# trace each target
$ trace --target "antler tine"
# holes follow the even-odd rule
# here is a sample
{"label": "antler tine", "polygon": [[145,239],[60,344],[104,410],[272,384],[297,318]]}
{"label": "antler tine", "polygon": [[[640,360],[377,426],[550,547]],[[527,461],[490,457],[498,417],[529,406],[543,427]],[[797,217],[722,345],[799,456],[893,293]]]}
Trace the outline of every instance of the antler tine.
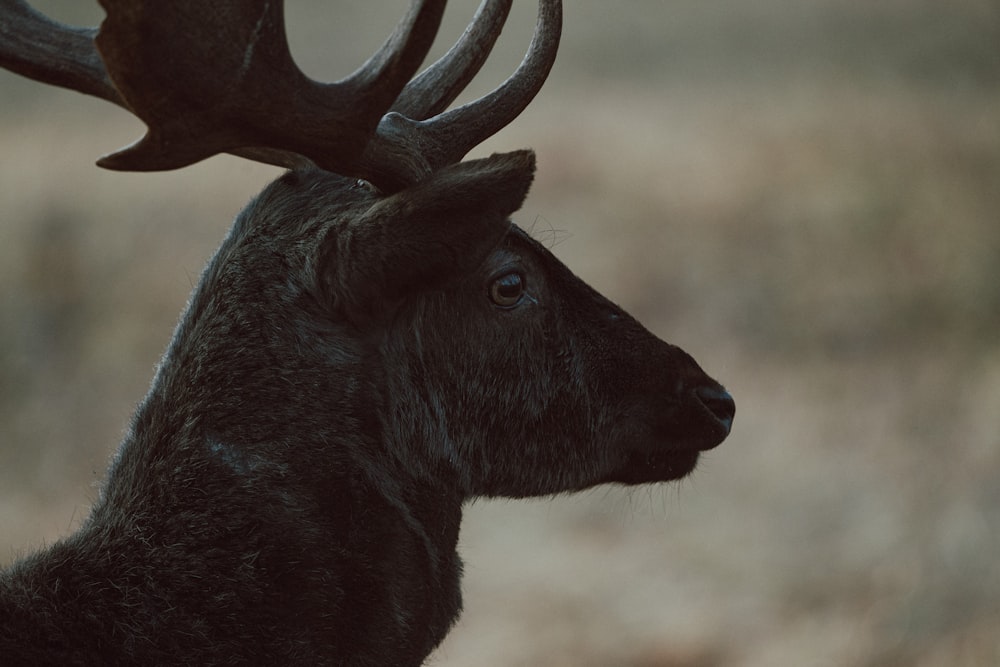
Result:
{"label": "antler tine", "polygon": [[474,147],[506,126],[523,110],[539,91],[553,65],[558,48],[562,21],[561,0],[540,0],[535,32],[526,56],[515,72],[494,91],[475,101],[425,120],[409,118],[395,111],[386,114],[379,125],[378,132],[361,157],[359,174],[387,190],[397,189],[422,179],[437,169],[459,161]]}
{"label": "antler tine", "polygon": [[469,28],[451,50],[408,85],[435,38],[446,0],[414,0],[392,37],[359,70],[343,81],[324,85],[310,79],[296,66],[290,54],[284,27],[283,0],[172,0],[98,0],[108,14],[99,31],[64,26],[33,10],[24,0],[0,0],[0,66],[39,80],[94,95],[128,108],[149,126],[146,135],[134,145],[100,160],[99,165],[115,169],[148,171],[182,167],[223,151],[293,169],[309,163],[334,172],[366,178],[387,191],[419,181],[435,170],[462,159],[467,152],[513,120],[538,92],[556,58],[562,19],[561,0],[540,0],[536,30],[527,54],[513,75],[491,94],[456,109],[443,112],[480,69],[506,21],[513,0],[483,0]]}
{"label": "antler tine", "polygon": [[427,158],[433,168],[459,161],[474,147],[503,128],[522,112],[542,87],[554,62],[560,39],[562,20],[561,0],[540,0],[536,28],[526,56],[515,72],[502,84],[486,96],[431,119],[425,123],[424,131],[437,150]]}
{"label": "antler tine", "polygon": [[305,77],[291,58],[285,33],[282,0],[251,0],[205,3],[194,0],[177,0],[167,3],[150,0],[100,0],[108,14],[95,41],[114,83],[134,113],[150,126],[147,135],[134,145],[99,162],[104,167],[128,170],[153,170],[178,168],[221,152],[240,152],[265,161],[279,161],[285,151],[305,156],[324,169],[350,174],[384,113],[422,62],[438,30],[445,0],[415,1],[392,37],[361,69],[344,81],[323,85]]}
{"label": "antler tine", "polygon": [[38,12],[21,0],[0,0],[0,66],[41,82],[99,97],[124,107],[124,102],[112,84],[93,42],[97,30],[92,28],[79,28],[59,23]]}
{"label": "antler tine", "polygon": [[448,107],[479,71],[487,59],[508,17],[513,0],[483,0],[469,25],[459,40],[448,52],[405,87],[393,105],[391,110],[413,120],[422,120],[440,114]]}

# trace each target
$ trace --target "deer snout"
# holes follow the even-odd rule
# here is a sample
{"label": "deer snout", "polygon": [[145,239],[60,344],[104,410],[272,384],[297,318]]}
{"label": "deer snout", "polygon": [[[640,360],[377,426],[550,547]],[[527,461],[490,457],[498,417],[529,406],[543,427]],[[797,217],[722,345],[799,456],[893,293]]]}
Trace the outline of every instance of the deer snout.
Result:
{"label": "deer snout", "polygon": [[720,386],[700,386],[693,391],[694,396],[704,410],[708,412],[710,417],[715,420],[717,429],[713,429],[713,437],[717,432],[717,436],[702,443],[700,449],[705,450],[714,448],[727,437],[731,430],[735,413],[735,402],[730,393]]}

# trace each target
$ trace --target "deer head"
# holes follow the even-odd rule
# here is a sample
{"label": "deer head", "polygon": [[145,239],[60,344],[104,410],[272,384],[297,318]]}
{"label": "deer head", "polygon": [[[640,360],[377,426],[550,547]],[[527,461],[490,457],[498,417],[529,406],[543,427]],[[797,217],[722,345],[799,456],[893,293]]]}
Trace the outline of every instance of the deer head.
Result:
{"label": "deer head", "polygon": [[[169,170],[224,151],[291,168],[243,210],[200,281],[85,528],[61,547],[58,563],[79,562],[83,581],[108,580],[100,601],[60,579],[65,609],[100,602],[127,634],[154,638],[113,655],[155,660],[175,649],[202,660],[248,650],[284,663],[292,655],[342,664],[416,664],[439,642],[459,610],[456,542],[462,502],[478,496],[528,496],[575,490],[610,482],[633,484],[677,479],[692,472],[701,453],[719,444],[730,432],[735,406],[729,394],[680,349],[663,342],[575,276],[544,247],[508,220],[526,196],[534,171],[534,154],[521,151],[461,162],[467,152],[514,119],[538,91],[555,57],[562,17],[559,0],[541,0],[535,36],[519,69],[494,92],[465,106],[446,110],[483,63],[506,18],[512,0],[484,0],[469,29],[447,54],[414,79],[445,9],[443,0],[415,1],[393,36],[356,74],[336,84],[319,84],[298,71],[287,49],[280,1],[158,2],[101,0],[108,15],[99,32],[58,25],[17,0],[0,0],[0,65],[39,80],[99,96],[135,112],[150,128],[142,141],[99,162],[113,169]],[[74,637],[105,658],[110,621],[80,613]],[[36,582],[57,577],[55,559],[41,554],[13,575]],[[40,619],[24,606],[11,611],[11,634],[37,636]]]}

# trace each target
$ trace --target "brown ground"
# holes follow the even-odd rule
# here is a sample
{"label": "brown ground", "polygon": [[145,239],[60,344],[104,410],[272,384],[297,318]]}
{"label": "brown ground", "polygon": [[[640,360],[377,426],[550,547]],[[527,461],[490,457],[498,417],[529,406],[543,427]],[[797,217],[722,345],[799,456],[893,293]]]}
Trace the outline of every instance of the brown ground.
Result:
{"label": "brown ground", "polygon": [[[463,531],[466,614],[430,664],[666,667],[877,666],[984,666],[1000,664],[1000,156],[1000,10],[987,0],[685,2],[568,0],[564,45],[549,85],[524,117],[482,151],[531,146],[539,152],[540,176],[518,221],[548,241],[570,266],[665,338],[686,348],[736,395],[738,411],[734,433],[689,480],[665,488],[611,489],[531,502],[479,502],[470,507]],[[92,166],[94,158],[139,136],[139,124],[106,104],[0,75],[0,562],[66,533],[80,520],[198,272],[238,208],[277,171],[222,157],[175,174],[109,174]],[[385,36],[405,3],[323,2],[290,1],[292,41],[306,69],[318,78],[342,76]],[[515,63],[531,29],[532,3],[519,2],[499,60],[476,90],[495,84]],[[100,16],[82,3],[50,1],[67,20]],[[445,31],[454,38],[474,3],[454,1]]]}

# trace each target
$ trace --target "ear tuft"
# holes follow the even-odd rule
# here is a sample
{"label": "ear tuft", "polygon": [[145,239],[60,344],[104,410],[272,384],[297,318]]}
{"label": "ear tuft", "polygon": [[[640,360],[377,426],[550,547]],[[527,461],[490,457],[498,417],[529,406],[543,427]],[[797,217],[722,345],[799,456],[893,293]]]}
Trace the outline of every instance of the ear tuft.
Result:
{"label": "ear tuft", "polygon": [[468,194],[473,197],[485,195],[491,197],[490,208],[505,218],[520,208],[527,194],[534,177],[535,167],[535,153],[529,149],[505,153],[497,153],[485,158],[461,163],[443,171],[442,176],[453,170],[462,182],[472,185]]}
{"label": "ear tuft", "polygon": [[521,207],[533,180],[535,168],[535,154],[530,149],[511,152],[494,154],[489,157],[453,164],[435,173],[427,179],[385,200],[381,205],[392,206],[392,200],[397,198],[413,210],[420,210],[427,214],[454,214],[498,216],[504,220]]}

